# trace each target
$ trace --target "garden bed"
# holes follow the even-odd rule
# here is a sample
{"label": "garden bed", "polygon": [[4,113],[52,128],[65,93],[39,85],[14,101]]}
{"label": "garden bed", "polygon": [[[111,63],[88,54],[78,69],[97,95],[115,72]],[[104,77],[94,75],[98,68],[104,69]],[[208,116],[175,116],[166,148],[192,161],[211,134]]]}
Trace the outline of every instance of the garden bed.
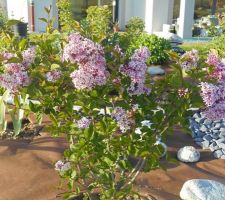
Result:
{"label": "garden bed", "polygon": [[[64,138],[51,138],[47,133],[42,133],[41,136],[37,137],[30,143],[24,140],[14,141],[0,140],[0,157],[1,161],[0,170],[0,174],[1,178],[0,183],[0,200],[26,200],[24,199],[41,200],[45,199],[47,200],[62,199],[55,197],[59,194],[64,191],[57,188],[60,184],[60,180],[57,173],[54,169],[54,162],[62,157],[63,152],[67,145],[67,144]],[[187,180],[195,178],[200,178],[216,180],[225,183],[224,179],[225,175],[224,168],[225,160],[215,160],[209,151],[200,149],[201,153],[201,158],[200,162],[192,164],[176,163],[178,164],[169,164],[162,161],[168,168],[167,172],[160,170],[151,171],[150,173],[142,173],[136,182],[138,190],[145,194],[150,194],[158,200],[179,199],[179,193],[183,183]],[[185,145],[192,145],[199,149],[189,135],[176,131],[174,135],[168,137],[169,154],[170,153],[174,159],[179,148]]]}

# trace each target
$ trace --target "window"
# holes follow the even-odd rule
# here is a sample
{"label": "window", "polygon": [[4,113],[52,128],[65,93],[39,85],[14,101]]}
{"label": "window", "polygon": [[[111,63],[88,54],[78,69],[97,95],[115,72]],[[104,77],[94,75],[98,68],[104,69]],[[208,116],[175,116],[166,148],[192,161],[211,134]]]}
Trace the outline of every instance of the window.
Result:
{"label": "window", "polygon": [[[204,16],[211,15],[212,11],[213,0],[195,0],[195,13],[194,18],[196,19],[200,18]],[[225,12],[225,1],[223,0],[217,0],[216,13]],[[175,0],[174,3],[174,19],[177,19],[179,17],[180,7],[180,0]]]}
{"label": "window", "polygon": [[72,10],[74,17],[77,21],[79,21],[85,17],[86,15],[86,10],[89,6],[102,5],[107,5],[111,8],[109,9],[113,9],[112,6],[112,0],[71,0],[72,6]]}

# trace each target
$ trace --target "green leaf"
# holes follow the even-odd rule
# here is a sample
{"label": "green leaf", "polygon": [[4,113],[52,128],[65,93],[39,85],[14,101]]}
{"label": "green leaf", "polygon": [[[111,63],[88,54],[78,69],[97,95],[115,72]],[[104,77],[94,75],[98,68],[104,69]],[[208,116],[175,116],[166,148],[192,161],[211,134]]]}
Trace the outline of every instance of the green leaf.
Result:
{"label": "green leaf", "polygon": [[19,42],[19,46],[20,50],[24,50],[27,44],[27,39],[23,39]]}
{"label": "green leaf", "polygon": [[44,18],[39,18],[39,20],[44,22],[47,23],[48,23],[48,20]]}
{"label": "green leaf", "polygon": [[13,20],[8,20],[7,22],[7,26],[10,27],[15,25],[21,22],[22,21],[11,19]]}
{"label": "green leaf", "polygon": [[52,71],[56,69],[60,68],[60,65],[56,64],[52,64],[51,67],[51,69]]}

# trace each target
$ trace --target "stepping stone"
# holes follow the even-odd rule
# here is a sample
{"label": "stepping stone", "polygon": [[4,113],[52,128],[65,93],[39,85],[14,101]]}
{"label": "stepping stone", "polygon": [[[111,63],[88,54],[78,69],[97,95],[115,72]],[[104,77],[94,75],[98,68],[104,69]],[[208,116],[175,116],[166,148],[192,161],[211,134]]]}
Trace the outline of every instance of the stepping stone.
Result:
{"label": "stepping stone", "polygon": [[182,148],[178,151],[177,156],[178,159],[183,162],[195,162],[199,161],[200,157],[200,152],[192,146],[186,146]]}
{"label": "stepping stone", "polygon": [[182,200],[225,200],[225,185],[216,181],[211,180],[199,179],[192,179],[194,180],[189,180],[185,182],[180,192],[180,196]]}
{"label": "stepping stone", "polygon": [[150,74],[152,76],[160,75],[164,75],[165,74],[165,70],[163,70],[163,69],[159,67],[152,66],[147,69],[148,74]]}

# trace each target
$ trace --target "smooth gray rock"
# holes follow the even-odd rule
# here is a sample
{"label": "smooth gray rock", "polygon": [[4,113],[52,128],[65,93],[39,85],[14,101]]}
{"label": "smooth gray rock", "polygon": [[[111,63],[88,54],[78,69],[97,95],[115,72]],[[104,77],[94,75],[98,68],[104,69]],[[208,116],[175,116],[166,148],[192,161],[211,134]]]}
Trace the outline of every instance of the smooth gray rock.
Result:
{"label": "smooth gray rock", "polygon": [[151,76],[160,75],[164,75],[165,74],[165,70],[162,69],[162,68],[154,66],[150,66],[147,70],[147,73],[151,75]]}
{"label": "smooth gray rock", "polygon": [[221,127],[221,123],[216,123],[215,128],[220,129]]}
{"label": "smooth gray rock", "polygon": [[200,118],[202,116],[198,113],[195,113],[193,116],[193,118],[197,119],[195,118]]}
{"label": "smooth gray rock", "polygon": [[200,124],[204,122],[204,118],[196,118],[195,121]]}
{"label": "smooth gray rock", "polygon": [[214,130],[211,132],[215,133],[219,133],[219,130]]}
{"label": "smooth gray rock", "polygon": [[223,149],[225,149],[225,143],[219,143],[218,146]]}
{"label": "smooth gray rock", "polygon": [[223,154],[222,150],[216,150],[213,154],[215,158],[219,158],[217,159],[221,158],[221,157]]}
{"label": "smooth gray rock", "polygon": [[209,135],[205,135],[203,138],[203,140],[209,141],[210,142],[213,138]]}
{"label": "smooth gray rock", "polygon": [[206,140],[202,142],[202,145],[203,149],[208,149],[210,144],[210,142]]}
{"label": "smooth gray rock", "polygon": [[221,131],[220,134],[220,136],[225,136],[225,131]]}
{"label": "smooth gray rock", "polygon": [[224,132],[225,134],[225,128],[223,127],[222,128],[221,127],[219,131],[221,132]]}
{"label": "smooth gray rock", "polygon": [[204,125],[203,124],[200,128],[200,131],[205,132],[208,130],[206,126]]}
{"label": "smooth gray rock", "polygon": [[195,162],[199,161],[200,157],[200,152],[192,146],[186,146],[180,149],[179,150],[177,154],[177,157],[180,161],[185,162]]}
{"label": "smooth gray rock", "polygon": [[194,179],[185,182],[180,192],[180,198],[183,200],[225,200],[225,185],[216,181],[211,180],[199,179]]}
{"label": "smooth gray rock", "polygon": [[221,139],[216,140],[216,142],[217,144],[224,143],[225,141],[222,137]]}
{"label": "smooth gray rock", "polygon": [[205,119],[203,123],[203,124],[207,126],[212,124],[212,120],[206,119]]}
{"label": "smooth gray rock", "polygon": [[218,143],[214,142],[210,144],[209,148],[212,152],[217,150],[221,148],[216,144]]}
{"label": "smooth gray rock", "polygon": [[219,139],[219,135],[217,134],[212,134],[211,137],[216,140]]}

